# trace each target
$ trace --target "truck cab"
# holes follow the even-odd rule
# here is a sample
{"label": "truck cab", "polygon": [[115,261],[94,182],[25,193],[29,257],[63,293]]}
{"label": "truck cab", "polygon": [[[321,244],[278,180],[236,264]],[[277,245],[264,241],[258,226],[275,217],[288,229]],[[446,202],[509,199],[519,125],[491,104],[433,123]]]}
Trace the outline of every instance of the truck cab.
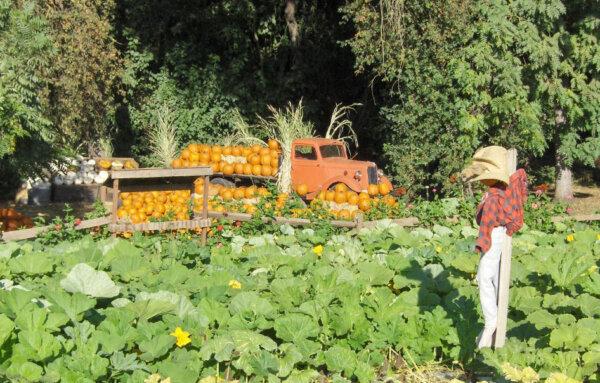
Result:
{"label": "truck cab", "polygon": [[391,190],[392,186],[390,182],[377,167],[375,163],[367,161],[360,161],[349,159],[344,143],[339,140],[319,138],[308,138],[294,141],[292,145],[291,161],[292,181],[293,185],[306,184],[308,188],[307,199],[312,199],[322,190],[326,190],[338,183],[343,183],[350,189],[358,193],[363,191],[367,191],[369,184],[387,183]]}

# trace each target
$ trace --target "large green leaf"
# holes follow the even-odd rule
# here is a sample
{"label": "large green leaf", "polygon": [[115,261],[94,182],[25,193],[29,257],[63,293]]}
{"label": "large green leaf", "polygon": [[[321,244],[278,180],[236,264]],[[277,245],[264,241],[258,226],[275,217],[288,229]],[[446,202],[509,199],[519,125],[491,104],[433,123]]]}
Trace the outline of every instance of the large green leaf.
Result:
{"label": "large green leaf", "polygon": [[2,346],[6,340],[10,338],[13,332],[14,327],[14,323],[5,315],[4,314],[0,314],[0,348],[1,350]]}
{"label": "large green leaf", "polygon": [[324,354],[325,362],[329,371],[336,372],[344,372],[347,378],[352,376],[356,367],[357,362],[356,356],[354,352],[348,348],[341,346],[336,345],[328,349]]}
{"label": "large green leaf", "polygon": [[301,339],[312,338],[316,337],[319,333],[319,326],[312,318],[306,315],[294,313],[279,317],[275,320],[274,327],[277,337],[285,341],[294,343]]}
{"label": "large green leaf", "polygon": [[9,261],[9,266],[12,273],[19,274],[38,275],[51,273],[53,269],[53,261],[49,258],[47,254],[41,253],[27,253],[20,256],[13,258]]}
{"label": "large green leaf", "polygon": [[81,263],[74,266],[65,278],[61,280],[60,285],[67,291],[73,293],[83,293],[83,294],[98,298],[108,298],[116,296],[120,293],[120,288],[112,281],[107,273],[102,271],[98,271],[83,263]]}

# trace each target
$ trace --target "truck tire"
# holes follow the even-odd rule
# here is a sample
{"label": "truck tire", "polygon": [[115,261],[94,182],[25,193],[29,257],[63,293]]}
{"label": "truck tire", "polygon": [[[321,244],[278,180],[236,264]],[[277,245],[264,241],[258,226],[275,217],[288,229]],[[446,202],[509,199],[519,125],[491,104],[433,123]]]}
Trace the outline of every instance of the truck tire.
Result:
{"label": "truck tire", "polygon": [[235,187],[235,183],[231,181],[224,178],[218,177],[214,178],[213,178],[209,181],[213,184],[220,185],[228,188],[232,188]]}

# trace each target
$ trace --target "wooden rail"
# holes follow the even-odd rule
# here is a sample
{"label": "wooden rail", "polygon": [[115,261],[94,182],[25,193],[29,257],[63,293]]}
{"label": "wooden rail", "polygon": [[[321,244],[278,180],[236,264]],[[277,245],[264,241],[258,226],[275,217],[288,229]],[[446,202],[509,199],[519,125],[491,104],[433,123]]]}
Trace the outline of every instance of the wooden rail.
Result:
{"label": "wooden rail", "polygon": [[586,215],[574,215],[560,216],[556,216],[551,218],[552,222],[559,222],[571,220],[583,222],[584,221],[600,221],[600,214],[590,214]]}
{"label": "wooden rail", "polygon": [[[268,217],[262,217],[261,220],[265,223],[288,224],[292,226],[305,226],[314,224],[314,221],[302,218],[294,218],[276,217],[272,218]],[[331,222],[332,226],[338,227],[355,228],[366,228],[373,227],[385,220],[365,221],[357,220],[349,221],[333,220]],[[209,211],[209,217],[217,219],[223,219],[235,221],[248,221],[252,219],[252,215],[245,213],[239,213],[221,212]],[[414,217],[407,217],[409,218],[393,219],[388,221],[403,226],[415,226],[419,224],[418,218]]]}
{"label": "wooden rail", "polygon": [[185,229],[200,229],[211,226],[210,219],[196,218],[197,219],[178,221],[152,222],[147,222],[135,224],[122,222],[114,224],[109,224],[109,229],[113,232],[151,231],[161,231]]}
{"label": "wooden rail", "polygon": [[[4,241],[12,241],[28,239],[33,238],[45,232],[55,229],[55,225],[48,225],[44,226],[40,226],[27,229],[18,230],[6,232],[2,233],[1,239]],[[110,217],[102,217],[88,220],[84,220],[78,225],[73,228],[76,230],[82,230],[109,224],[111,219]]]}

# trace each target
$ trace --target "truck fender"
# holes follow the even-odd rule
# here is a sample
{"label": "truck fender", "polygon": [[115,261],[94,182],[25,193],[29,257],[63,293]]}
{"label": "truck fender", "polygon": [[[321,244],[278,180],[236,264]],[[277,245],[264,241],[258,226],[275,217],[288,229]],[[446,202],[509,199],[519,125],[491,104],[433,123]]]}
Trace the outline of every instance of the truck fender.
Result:
{"label": "truck fender", "polygon": [[323,190],[327,190],[328,189],[333,185],[337,183],[342,183],[348,186],[348,188],[358,193],[360,193],[362,190],[358,181],[352,180],[352,182],[348,182],[348,178],[347,177],[343,177],[337,176],[339,177],[334,177],[323,182],[324,188],[323,186]]}

